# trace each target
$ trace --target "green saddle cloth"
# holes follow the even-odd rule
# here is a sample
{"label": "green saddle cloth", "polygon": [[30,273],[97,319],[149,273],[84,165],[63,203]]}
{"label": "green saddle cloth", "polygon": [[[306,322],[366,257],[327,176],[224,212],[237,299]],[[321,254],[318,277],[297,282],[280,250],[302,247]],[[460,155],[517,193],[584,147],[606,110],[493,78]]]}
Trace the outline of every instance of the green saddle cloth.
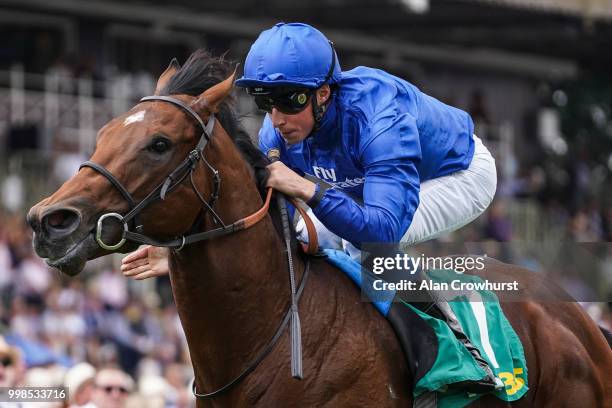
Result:
{"label": "green saddle cloth", "polygon": [[[524,352],[520,339],[506,318],[500,306],[497,296],[492,291],[478,290],[466,295],[457,296],[449,302],[470,341],[479,349],[482,357],[486,359],[495,375],[504,382],[505,387],[493,393],[498,398],[509,402],[518,400],[528,391],[527,368]],[[426,392],[437,392],[438,408],[459,408],[465,406],[483,396],[483,394],[471,394],[447,385],[467,380],[480,380],[486,375],[466,348],[456,338],[446,323],[423,312],[407,303],[401,302],[420,316],[436,333],[439,344],[438,354],[432,367],[417,383],[413,393],[415,398]],[[478,276],[459,274],[451,270],[429,270],[426,276],[433,282],[441,283],[456,280],[475,283],[484,282]]]}

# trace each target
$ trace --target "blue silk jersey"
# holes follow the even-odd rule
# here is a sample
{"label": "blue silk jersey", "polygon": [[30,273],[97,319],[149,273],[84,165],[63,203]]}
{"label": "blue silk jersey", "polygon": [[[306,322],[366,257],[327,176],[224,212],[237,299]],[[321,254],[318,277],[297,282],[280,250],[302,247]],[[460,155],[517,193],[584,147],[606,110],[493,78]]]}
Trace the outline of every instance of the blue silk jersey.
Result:
{"label": "blue silk jersey", "polygon": [[408,82],[383,71],[366,67],[358,67],[352,70],[343,72],[339,86],[328,106],[319,129],[300,143],[289,145],[273,126],[269,116],[265,117],[259,136],[259,147],[266,155],[270,149],[279,149],[281,161],[298,173],[312,175],[332,185],[325,193],[319,204],[312,210],[318,219],[332,232],[360,248],[362,242],[399,242],[409,227],[419,202],[419,188],[421,182],[453,173],[468,168],[474,154],[473,122],[468,113],[445,104],[425,94]]}

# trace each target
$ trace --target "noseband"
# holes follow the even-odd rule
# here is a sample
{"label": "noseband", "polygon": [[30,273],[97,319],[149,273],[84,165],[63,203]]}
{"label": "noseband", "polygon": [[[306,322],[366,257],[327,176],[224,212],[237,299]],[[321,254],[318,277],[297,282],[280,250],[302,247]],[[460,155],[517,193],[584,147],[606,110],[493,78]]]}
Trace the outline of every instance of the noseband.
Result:
{"label": "noseband", "polygon": [[[203,151],[212,136],[216,119],[212,113],[206,124],[192,108],[180,100],[171,97],[155,95],[142,98],[139,102],[161,101],[173,104],[188,113],[199,125],[202,130],[200,138],[196,146],[180,164],[154,189],[141,201],[137,204],[130,193],[116,177],[102,165],[89,161],[82,163],[79,168],[87,167],[94,170],[106,178],[121,194],[129,204],[129,212],[124,215],[114,212],[104,214],[98,219],[95,238],[101,248],[112,251],[119,249],[128,240],[139,243],[163,247],[169,247],[179,250],[185,245],[238,231],[249,227],[263,218],[268,209],[272,190],[268,190],[265,204],[261,209],[247,217],[228,225],[224,224],[213,208],[215,202],[218,198],[220,185],[220,176],[218,171],[210,165],[203,155]],[[137,215],[147,206],[153,202],[165,199],[167,193],[173,190],[184,181],[189,176],[192,188],[202,204],[203,208],[211,214],[214,220],[221,227],[203,232],[180,237],[170,241],[161,242],[142,234],[142,226],[138,222]],[[213,177],[213,191],[209,200],[205,200],[197,188],[193,178],[193,173],[200,160],[211,170]],[[116,218],[123,226],[122,238],[116,244],[108,244],[103,241],[102,234],[104,221],[109,218]],[[135,231],[130,231],[130,224]]]}

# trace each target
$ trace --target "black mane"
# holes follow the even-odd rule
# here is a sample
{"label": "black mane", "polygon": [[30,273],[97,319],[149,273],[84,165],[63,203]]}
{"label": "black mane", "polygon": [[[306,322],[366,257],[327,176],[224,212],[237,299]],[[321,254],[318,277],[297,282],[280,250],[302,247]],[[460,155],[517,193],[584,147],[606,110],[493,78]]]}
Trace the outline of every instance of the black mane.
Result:
{"label": "black mane", "polygon": [[[222,56],[218,58],[213,56],[205,50],[199,49],[192,54],[181,68],[171,77],[166,85],[161,91],[160,95],[170,95],[185,94],[196,96],[229,77],[233,71],[232,63]],[[267,163],[266,158],[254,144],[246,131],[242,128],[235,109],[235,96],[230,96],[222,103],[217,114],[217,118],[230,136],[244,157],[251,166],[256,169],[264,167]]]}

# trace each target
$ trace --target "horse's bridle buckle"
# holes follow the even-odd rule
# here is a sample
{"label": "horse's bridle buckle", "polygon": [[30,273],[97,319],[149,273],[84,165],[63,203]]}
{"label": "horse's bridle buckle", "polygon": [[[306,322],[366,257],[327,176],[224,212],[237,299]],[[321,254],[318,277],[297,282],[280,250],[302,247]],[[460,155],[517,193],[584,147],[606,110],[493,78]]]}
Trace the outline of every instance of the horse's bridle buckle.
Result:
{"label": "horse's bridle buckle", "polygon": [[[98,219],[96,231],[96,240],[99,245],[104,249],[111,251],[118,249],[126,242],[125,234],[128,230],[128,226],[124,219],[122,215],[117,213],[108,213],[103,215]],[[119,242],[113,245],[106,244],[102,239],[103,221],[107,218],[115,218],[119,220],[123,225],[124,231],[121,238]]]}

